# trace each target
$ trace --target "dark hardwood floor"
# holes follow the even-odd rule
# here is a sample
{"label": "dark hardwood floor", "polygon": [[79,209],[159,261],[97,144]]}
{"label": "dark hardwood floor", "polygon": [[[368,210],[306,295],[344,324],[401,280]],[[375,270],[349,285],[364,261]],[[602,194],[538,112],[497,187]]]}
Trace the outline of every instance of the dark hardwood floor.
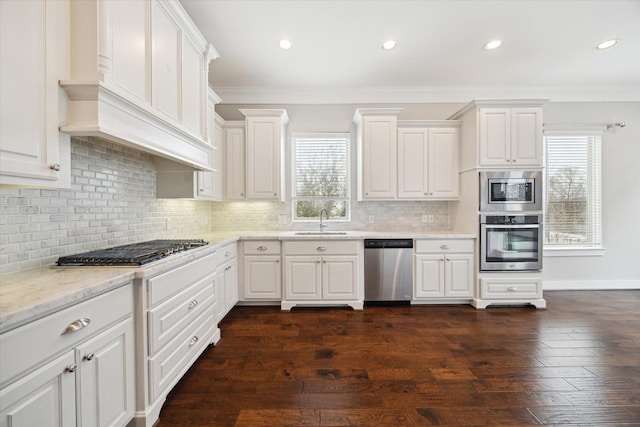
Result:
{"label": "dark hardwood floor", "polygon": [[210,347],[171,393],[163,409],[157,427],[240,426],[532,426],[640,426],[640,291],[546,291],[548,310],[519,307],[476,310],[469,306],[417,306],[365,307],[364,312],[347,309],[301,309],[286,313],[275,307],[236,307],[221,324],[222,339],[216,347]]}

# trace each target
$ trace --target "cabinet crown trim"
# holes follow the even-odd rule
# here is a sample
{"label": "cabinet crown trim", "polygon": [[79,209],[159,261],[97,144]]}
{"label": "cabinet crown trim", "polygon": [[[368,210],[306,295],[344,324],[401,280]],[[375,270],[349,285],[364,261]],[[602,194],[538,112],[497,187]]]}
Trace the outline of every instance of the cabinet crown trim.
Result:
{"label": "cabinet crown trim", "polygon": [[353,122],[358,123],[362,120],[363,117],[368,116],[380,116],[399,115],[405,108],[359,108],[361,109],[356,109],[353,120]]}
{"label": "cabinet crown trim", "polygon": [[420,128],[427,127],[431,128],[436,127],[461,127],[462,123],[462,120],[398,120],[397,123],[398,128]]}
{"label": "cabinet crown trim", "polygon": [[280,118],[283,124],[288,124],[289,120],[287,113],[285,109],[239,109],[240,113],[241,113],[246,117],[276,117]]}
{"label": "cabinet crown trim", "polygon": [[540,107],[549,101],[548,99],[475,99],[447,118],[450,120],[456,120],[460,119],[469,112],[484,107],[501,107],[505,108],[514,107]]}

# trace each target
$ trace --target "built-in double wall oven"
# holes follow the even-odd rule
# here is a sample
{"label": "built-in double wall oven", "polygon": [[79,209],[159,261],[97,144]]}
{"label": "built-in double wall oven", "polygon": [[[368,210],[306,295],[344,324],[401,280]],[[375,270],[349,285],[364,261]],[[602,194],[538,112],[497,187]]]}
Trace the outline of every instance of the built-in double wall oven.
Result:
{"label": "built-in double wall oven", "polygon": [[480,173],[480,271],[538,271],[542,269],[542,227],[542,175],[540,171],[494,171]]}

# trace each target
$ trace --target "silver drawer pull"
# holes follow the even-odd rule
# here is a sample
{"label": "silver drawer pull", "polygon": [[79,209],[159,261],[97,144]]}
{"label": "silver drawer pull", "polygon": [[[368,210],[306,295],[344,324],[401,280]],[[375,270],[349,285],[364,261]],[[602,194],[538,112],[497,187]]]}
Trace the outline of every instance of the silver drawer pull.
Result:
{"label": "silver drawer pull", "polygon": [[198,301],[197,300],[193,300],[189,303],[188,308],[189,310],[192,309],[198,305]]}
{"label": "silver drawer pull", "polygon": [[90,324],[91,320],[92,319],[86,318],[80,318],[70,323],[64,330],[61,335],[63,335],[73,333],[84,328]]}
{"label": "silver drawer pull", "polygon": [[507,290],[508,291],[512,292],[517,291],[517,288],[515,287],[508,287]]}
{"label": "silver drawer pull", "polygon": [[225,253],[225,257],[227,257],[231,255],[231,252],[230,251],[226,251]]}
{"label": "silver drawer pull", "polygon": [[72,373],[76,371],[77,367],[78,366],[74,363],[70,364],[71,365],[66,366],[64,371],[70,373]]}
{"label": "silver drawer pull", "polygon": [[89,361],[93,360],[95,356],[94,353],[92,353],[85,355],[83,358],[84,360]]}
{"label": "silver drawer pull", "polygon": [[440,249],[447,250],[445,249],[450,249],[449,245],[445,244],[442,244],[440,247]]}
{"label": "silver drawer pull", "polygon": [[320,251],[326,251],[327,249],[327,248],[323,246],[321,246],[317,247],[317,250]]}
{"label": "silver drawer pull", "polygon": [[263,251],[267,250],[267,247],[265,246],[261,246],[263,245],[257,247],[258,252],[259,251]]}
{"label": "silver drawer pull", "polygon": [[188,341],[188,346],[191,347],[197,343],[198,342],[198,338],[199,337],[195,336],[194,337],[193,336],[189,342]]}

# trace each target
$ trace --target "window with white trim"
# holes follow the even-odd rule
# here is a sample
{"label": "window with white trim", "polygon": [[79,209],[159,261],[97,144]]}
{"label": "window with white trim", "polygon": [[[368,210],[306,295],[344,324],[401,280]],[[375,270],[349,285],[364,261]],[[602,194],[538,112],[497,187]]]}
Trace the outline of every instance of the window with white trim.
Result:
{"label": "window with white trim", "polygon": [[292,134],[292,217],[294,221],[318,220],[322,210],[326,210],[328,219],[348,221],[350,217],[350,164],[349,157],[350,139],[348,133],[338,134],[320,133],[316,134]]}
{"label": "window with white trim", "polygon": [[544,134],[544,195],[545,205],[544,228],[544,248],[573,249],[593,249],[602,247],[601,145],[601,132],[587,131],[577,131],[563,132],[555,131]]}

